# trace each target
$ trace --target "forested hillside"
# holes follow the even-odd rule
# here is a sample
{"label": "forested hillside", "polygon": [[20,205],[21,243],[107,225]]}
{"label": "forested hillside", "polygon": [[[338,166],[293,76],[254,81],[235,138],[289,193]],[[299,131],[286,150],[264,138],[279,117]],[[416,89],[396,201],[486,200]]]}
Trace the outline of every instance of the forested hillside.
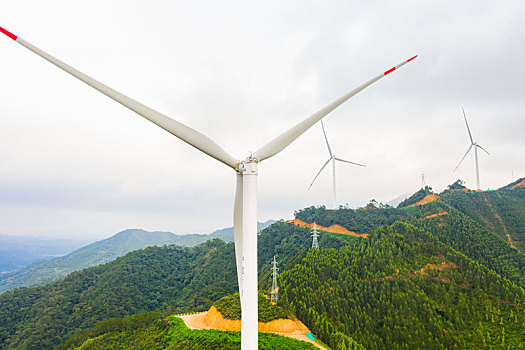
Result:
{"label": "forested hillside", "polygon": [[482,196],[489,196],[500,199],[492,206],[498,211],[505,211],[499,207],[500,202],[505,209],[505,203],[513,203],[512,210],[508,210],[504,216],[508,226],[515,230],[516,235],[525,235],[525,230],[521,229],[524,216],[519,213],[525,209],[525,200],[522,200],[525,189],[502,190],[490,192],[478,192],[448,191],[438,199],[424,205],[399,208],[353,209],[328,210],[323,207],[318,208],[312,207],[301,210],[296,213],[297,218],[310,223],[314,222],[324,225],[339,224],[350,230],[362,233],[368,233],[379,226],[400,221],[408,222],[433,234],[437,239],[469,257],[525,288],[525,254],[514,248],[509,244],[508,240],[492,230],[490,224],[480,218],[476,207],[480,207],[475,200],[484,200]]}
{"label": "forested hillside", "polygon": [[282,302],[293,306],[297,316],[323,341],[333,346],[342,347],[345,340],[341,334],[352,337],[367,349],[477,349],[485,348],[512,349],[523,347],[523,328],[525,324],[525,295],[523,289],[508,281],[486,268],[451,249],[423,231],[405,223],[397,223],[392,226],[378,228],[370,237],[340,249],[311,250],[303,260],[281,276]]}
{"label": "forested hillside", "polygon": [[33,288],[22,288],[0,295],[0,349],[50,349],[59,344],[76,331],[93,326],[97,321],[159,309],[170,309],[174,312],[203,311],[208,309],[214,301],[227,294],[233,293],[237,288],[237,280],[235,272],[233,245],[219,240],[213,240],[194,248],[170,247],[153,247],[133,252],[108,264],[73,273],[63,280],[45,286]]}
{"label": "forested hillside", "polygon": [[[280,221],[275,223],[264,230],[258,237],[258,270],[262,275],[267,274],[270,270],[270,264],[275,254],[280,264],[280,269],[285,269],[294,264],[301,255],[306,253],[312,244],[311,231],[310,229],[298,227],[292,224]],[[339,235],[322,235],[319,239],[319,244],[328,248],[338,248],[346,245],[346,241],[345,236]]]}
{"label": "forested hillside", "polygon": [[454,249],[464,254],[475,261],[491,269],[521,286],[525,288],[525,254],[513,248],[504,240],[484,225],[480,224],[473,219],[439,200],[425,205],[423,209],[431,213],[447,212],[447,215],[435,216],[429,215],[425,220],[417,219],[412,221],[413,224],[430,232],[439,240]]}
{"label": "forested hillside", "polygon": [[449,192],[443,197],[443,201],[449,204],[476,221],[480,224],[487,227],[512,246],[524,252],[525,250],[525,188],[521,187],[512,189],[512,187],[496,191],[476,192],[466,193],[454,191]]}

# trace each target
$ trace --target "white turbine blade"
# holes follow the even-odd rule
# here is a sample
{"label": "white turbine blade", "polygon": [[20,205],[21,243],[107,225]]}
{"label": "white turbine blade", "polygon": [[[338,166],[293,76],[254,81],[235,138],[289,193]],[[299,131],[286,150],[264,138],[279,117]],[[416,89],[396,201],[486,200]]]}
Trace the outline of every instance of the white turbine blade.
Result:
{"label": "white turbine blade", "polygon": [[31,51],[92,87],[140,115],[151,122],[159,126],[172,134],[187,143],[215,159],[235,169],[237,165],[237,160],[230,155],[208,137],[193,129],[166,116],[114,90],[68,65],[0,27],[0,31]]}
{"label": "white turbine blade", "polygon": [[234,209],[234,234],[235,248],[236,262],[239,292],[242,296],[242,267],[243,245],[243,178],[242,174],[237,173],[236,186]]}
{"label": "white turbine blade", "polygon": [[361,164],[353,162],[352,162],[345,160],[335,157],[334,158],[335,160],[351,164],[359,166],[366,167],[366,165]]}
{"label": "white turbine blade", "polygon": [[475,145],[484,151],[489,155],[491,154],[481,146],[478,144]]}
{"label": "white turbine blade", "polygon": [[324,136],[329,152],[330,156],[333,157],[333,156],[330,145],[329,144],[325,131],[323,122],[321,119],[321,123]]}
{"label": "white turbine blade", "polygon": [[329,159],[328,159],[324,165],[322,166],[320,170],[315,177],[309,187],[308,189],[309,191],[315,181],[322,171],[326,166],[333,158],[333,157]]}
{"label": "white turbine blade", "polygon": [[306,131],[325,116],[353,96],[380,79],[409,62],[417,57],[417,55],[409,59],[386,71],[366,82],[323,108],[286,131],[256,151],[253,155],[258,161],[262,161],[273,156],[281,151],[285,148]]}
{"label": "white turbine blade", "polygon": [[473,145],[471,144],[468,149],[467,151],[459,163],[454,170],[455,171],[456,171],[469,152],[472,149]]}
{"label": "white turbine blade", "polygon": [[462,108],[464,116],[464,117],[466,124],[470,139],[472,144],[474,143],[472,135],[470,130],[469,127],[466,117],[463,106]]}

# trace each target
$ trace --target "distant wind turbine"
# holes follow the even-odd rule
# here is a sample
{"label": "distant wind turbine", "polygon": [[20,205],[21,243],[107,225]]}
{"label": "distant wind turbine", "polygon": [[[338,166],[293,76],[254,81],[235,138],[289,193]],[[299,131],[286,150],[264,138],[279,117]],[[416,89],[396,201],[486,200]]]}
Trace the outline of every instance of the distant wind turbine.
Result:
{"label": "distant wind turbine", "polygon": [[321,124],[324,136],[330,157],[324,164],[319,171],[313,180],[308,189],[310,189],[317,178],[329,162],[332,161],[333,185],[333,208],[337,210],[336,191],[336,173],[335,169],[336,161],[344,162],[355,165],[365,167],[365,165],[357,163],[352,162],[338,158],[333,154],[327,138],[326,134],[322,120],[321,119]]}
{"label": "distant wind turbine", "polygon": [[[257,264],[257,191],[258,163],[279,153],[316,123],[336,108],[358,93],[395,70],[416,58],[415,56],[378,75],[352,90],[289,129],[244,159],[239,160],[229,154],[207,136],[138,102],[97,81],[36,47],[1,27],[0,32],[41,57],[90,86],[140,115],[188,144],[233,169],[236,173],[236,189],[234,205],[234,233],[236,261],[242,313],[241,346],[243,350],[258,350],[258,287]],[[259,130],[242,130],[244,134],[254,135]]]}
{"label": "distant wind turbine", "polygon": [[474,146],[475,160],[476,177],[477,185],[477,190],[480,190],[479,168],[478,159],[478,154],[477,149],[479,148],[486,152],[489,156],[490,155],[488,151],[484,149],[481,145],[474,141],[469,127],[463,107],[462,108],[462,109],[469,136],[471,144],[470,145],[467,151],[459,163],[454,170],[455,172]]}

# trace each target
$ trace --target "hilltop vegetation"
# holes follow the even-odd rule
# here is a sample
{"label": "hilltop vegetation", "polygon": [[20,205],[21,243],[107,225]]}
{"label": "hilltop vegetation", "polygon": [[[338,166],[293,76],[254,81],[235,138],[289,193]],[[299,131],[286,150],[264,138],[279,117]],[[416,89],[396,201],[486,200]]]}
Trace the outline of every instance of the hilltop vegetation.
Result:
{"label": "hilltop vegetation", "polygon": [[525,178],[521,178],[501,188],[500,190],[509,189],[524,188],[525,186]]}
{"label": "hilltop vegetation", "polygon": [[312,206],[295,212],[295,214],[298,219],[308,223],[316,223],[327,227],[334,224],[338,224],[353,232],[360,233],[369,233],[374,229],[379,226],[392,224],[397,221],[405,220],[411,216],[411,214],[402,209],[398,209],[389,207],[385,208],[365,209],[345,209],[333,210],[327,209],[323,206],[317,208]]}

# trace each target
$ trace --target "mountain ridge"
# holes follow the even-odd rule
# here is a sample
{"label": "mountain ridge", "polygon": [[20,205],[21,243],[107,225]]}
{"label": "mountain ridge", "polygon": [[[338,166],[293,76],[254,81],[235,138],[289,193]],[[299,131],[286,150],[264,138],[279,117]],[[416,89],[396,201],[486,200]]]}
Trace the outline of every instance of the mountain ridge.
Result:
{"label": "mountain ridge", "polygon": [[[60,279],[75,271],[109,262],[132,251],[155,245],[159,246],[176,244],[182,246],[191,247],[211,239],[218,238],[226,242],[233,242],[233,227],[216,230],[209,234],[194,234],[178,235],[170,232],[160,231],[148,231],[140,229],[128,229],[121,231],[110,237],[90,244],[80,248],[64,256],[34,263],[17,271],[0,275],[0,293],[20,287],[33,287],[47,284]],[[274,220],[258,223],[259,230],[263,229],[276,221]]]}

